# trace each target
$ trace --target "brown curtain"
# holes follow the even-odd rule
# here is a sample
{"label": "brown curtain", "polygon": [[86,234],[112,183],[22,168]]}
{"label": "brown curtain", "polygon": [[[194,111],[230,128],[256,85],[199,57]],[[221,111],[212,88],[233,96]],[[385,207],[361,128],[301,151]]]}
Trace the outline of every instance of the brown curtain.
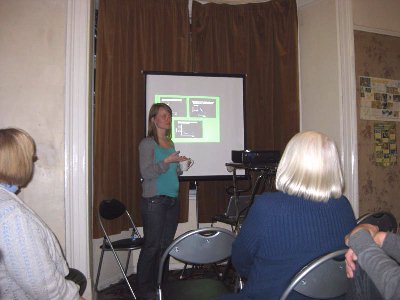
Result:
{"label": "brown curtain", "polygon": [[[298,71],[297,34],[297,9],[295,0],[278,0],[263,3],[240,5],[214,4],[201,4],[193,1],[192,14],[192,33],[193,71],[197,72],[218,73],[237,73],[246,74],[245,108],[246,124],[246,143],[248,149],[277,150],[283,151],[286,144],[293,135],[299,131]],[[222,212],[220,205],[215,204],[219,201],[225,204],[227,196],[223,197],[218,191],[225,191],[226,182],[202,182],[199,186],[199,192],[198,197],[200,222],[210,222],[212,215]]]}
{"label": "brown curtain", "polygon": [[[143,71],[191,71],[191,61],[188,7],[188,0],[100,0],[97,32],[96,83],[94,129],[94,166],[93,225],[94,239],[102,235],[98,225],[97,212],[99,203],[104,199],[114,197],[120,199],[134,215],[137,224],[141,224],[139,209],[141,191],[138,161],[138,144],[145,135],[145,92]],[[188,221],[188,183],[181,184],[181,221]],[[109,229],[113,233],[119,233],[125,224],[117,224]]]}

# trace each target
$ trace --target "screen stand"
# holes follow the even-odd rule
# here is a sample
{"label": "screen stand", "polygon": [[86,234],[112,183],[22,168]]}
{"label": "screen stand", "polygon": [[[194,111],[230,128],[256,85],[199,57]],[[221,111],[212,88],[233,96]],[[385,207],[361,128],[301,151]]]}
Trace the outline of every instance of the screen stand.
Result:
{"label": "screen stand", "polygon": [[195,181],[194,184],[195,184],[196,196],[195,195],[196,199],[195,198],[196,205],[196,223],[197,227],[195,228],[199,229],[199,211],[198,194],[198,181]]}

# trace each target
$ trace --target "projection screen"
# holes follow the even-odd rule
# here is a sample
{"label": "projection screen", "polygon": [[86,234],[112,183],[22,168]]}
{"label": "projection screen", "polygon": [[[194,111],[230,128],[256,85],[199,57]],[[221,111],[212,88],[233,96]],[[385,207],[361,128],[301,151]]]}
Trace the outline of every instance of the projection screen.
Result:
{"label": "projection screen", "polygon": [[[192,158],[195,162],[191,168],[180,177],[185,180],[213,179],[217,177],[230,175],[224,164],[231,161],[231,150],[245,150],[244,105],[244,93],[245,79],[244,75],[229,74],[175,73],[153,72],[144,72],[146,87],[146,133],[147,127],[148,111],[152,104],[162,102],[168,104],[171,108],[173,113],[172,120],[172,137],[176,150],[180,150],[180,154]],[[238,175],[245,174],[239,170]]]}

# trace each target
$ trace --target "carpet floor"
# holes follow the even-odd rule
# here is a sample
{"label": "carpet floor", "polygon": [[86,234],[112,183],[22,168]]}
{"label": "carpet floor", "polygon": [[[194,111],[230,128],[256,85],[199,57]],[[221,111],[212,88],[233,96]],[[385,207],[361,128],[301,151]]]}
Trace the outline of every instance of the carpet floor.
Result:
{"label": "carpet floor", "polygon": [[[230,268],[226,269],[226,265],[209,265],[205,266],[196,266],[188,268],[183,272],[180,270],[173,270],[169,272],[168,281],[173,280],[182,280],[194,278],[218,278],[222,280],[226,284],[229,289],[233,291],[235,284],[235,276],[233,270]],[[107,288],[96,294],[96,300],[114,300],[133,299],[128,287],[124,280]],[[130,283],[134,291],[136,290],[136,273],[128,277]]]}

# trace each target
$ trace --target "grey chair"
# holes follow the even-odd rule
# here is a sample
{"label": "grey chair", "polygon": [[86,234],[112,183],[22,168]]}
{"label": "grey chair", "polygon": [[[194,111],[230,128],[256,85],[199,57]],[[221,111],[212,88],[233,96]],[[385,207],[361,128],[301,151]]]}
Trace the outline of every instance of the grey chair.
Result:
{"label": "grey chair", "polygon": [[348,249],[342,249],[325,255],[312,261],[294,276],[290,283],[279,300],[286,300],[293,290],[305,296],[317,299],[329,299],[345,295],[349,287],[349,280],[346,275],[344,255]]}
{"label": "grey chair", "polygon": [[397,230],[398,226],[397,221],[395,217],[392,213],[384,211],[379,211],[381,212],[371,212],[363,215],[357,219],[357,224],[370,224],[378,226],[380,231],[397,233]]}
{"label": "grey chair", "polygon": [[229,290],[221,280],[208,278],[163,281],[163,277],[164,269],[169,257],[172,257],[181,262],[194,265],[202,265],[219,263],[230,259],[232,244],[235,239],[235,235],[230,231],[222,228],[214,227],[208,227],[195,230],[189,231],[176,238],[164,252],[160,260],[157,282],[158,288],[157,295],[159,300],[166,299],[180,300],[181,299],[200,300],[214,299],[222,295],[230,292]]}
{"label": "grey chair", "polygon": [[[103,261],[104,253],[108,251],[112,252],[119,267],[125,281],[134,299],[137,299],[127,277],[127,272],[132,251],[141,249],[144,242],[144,240],[141,236],[136,227],[131,216],[123,203],[116,199],[107,199],[109,200],[104,200],[99,204],[98,217],[100,226],[104,234],[102,246],[100,246],[101,252],[95,285],[95,290],[98,291],[98,285]],[[119,220],[123,222],[123,218],[126,218],[129,224],[129,229],[132,230],[131,237],[117,240],[111,240],[110,236],[105,229],[104,223],[106,220],[111,221],[115,221]],[[127,259],[125,264],[125,268],[123,267],[119,257],[118,258],[117,252],[122,252],[120,251],[127,252]]]}

